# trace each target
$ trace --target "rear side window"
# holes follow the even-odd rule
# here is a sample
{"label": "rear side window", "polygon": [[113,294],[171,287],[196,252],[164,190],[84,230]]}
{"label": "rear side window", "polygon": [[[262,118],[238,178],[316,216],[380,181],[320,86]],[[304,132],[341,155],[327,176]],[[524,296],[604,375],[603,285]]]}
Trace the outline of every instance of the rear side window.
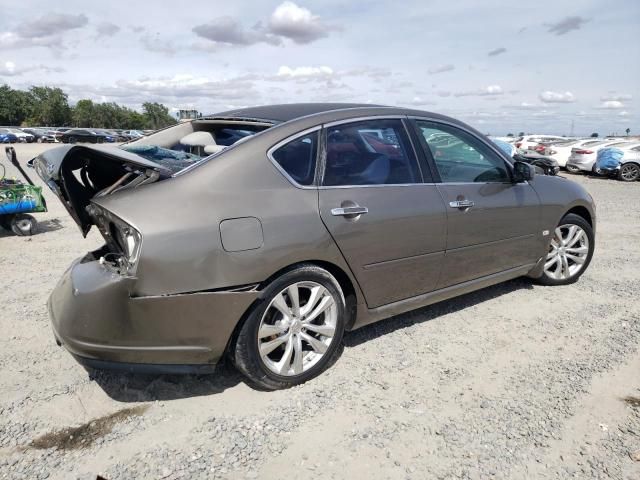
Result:
{"label": "rear side window", "polygon": [[340,186],[406,184],[420,183],[421,179],[407,134],[401,121],[394,119],[379,119],[336,125],[327,128],[326,165],[323,181],[324,186]]}
{"label": "rear side window", "polygon": [[312,185],[314,180],[317,154],[318,136],[320,132],[316,131],[297,138],[280,147],[272,153],[272,157],[286,174],[295,182],[300,185],[307,186]]}

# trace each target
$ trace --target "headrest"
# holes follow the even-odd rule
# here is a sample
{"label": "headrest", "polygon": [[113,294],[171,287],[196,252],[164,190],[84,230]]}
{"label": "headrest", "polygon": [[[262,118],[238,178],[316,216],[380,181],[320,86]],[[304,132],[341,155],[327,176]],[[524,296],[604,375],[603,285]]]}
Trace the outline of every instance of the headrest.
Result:
{"label": "headrest", "polygon": [[210,132],[202,131],[196,131],[198,132],[193,132],[181,138],[180,144],[188,146],[199,146],[214,145],[216,144],[215,140],[213,136]]}
{"label": "headrest", "polygon": [[208,154],[213,154],[225,149],[226,147],[227,146],[219,145],[215,145],[211,144],[209,145],[205,145],[204,148],[204,152]]}

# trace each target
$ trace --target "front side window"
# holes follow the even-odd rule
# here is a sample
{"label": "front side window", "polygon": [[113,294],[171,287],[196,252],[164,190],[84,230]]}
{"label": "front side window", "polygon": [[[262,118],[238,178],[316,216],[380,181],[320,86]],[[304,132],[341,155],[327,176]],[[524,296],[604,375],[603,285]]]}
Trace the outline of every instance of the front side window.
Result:
{"label": "front side window", "polygon": [[457,128],[446,125],[425,121],[417,121],[416,124],[428,147],[442,181],[446,183],[461,183],[510,182],[511,178],[505,161],[496,153],[486,145],[468,133]]}
{"label": "front side window", "polygon": [[273,158],[286,174],[298,184],[305,186],[312,185],[314,180],[317,152],[318,138],[319,132],[316,131],[297,138],[289,142],[275,150],[272,155]]}
{"label": "front side window", "polygon": [[328,127],[326,131],[326,165],[323,180],[324,186],[344,186],[405,184],[420,183],[421,179],[409,139],[401,120],[393,119],[378,119],[342,124]]}

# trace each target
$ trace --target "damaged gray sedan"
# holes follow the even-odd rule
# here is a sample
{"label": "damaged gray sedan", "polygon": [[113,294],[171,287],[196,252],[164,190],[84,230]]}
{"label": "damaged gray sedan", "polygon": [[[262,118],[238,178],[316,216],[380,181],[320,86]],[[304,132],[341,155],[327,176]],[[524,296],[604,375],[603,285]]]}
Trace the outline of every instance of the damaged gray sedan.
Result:
{"label": "damaged gray sedan", "polygon": [[550,286],[575,282],[586,270],[594,250],[595,211],[592,198],[582,187],[563,178],[537,174],[533,166],[510,159],[483,135],[455,119],[421,111],[351,104],[294,104],[238,109],[180,124],[119,147],[67,146],[45,152],[34,160],[36,171],[61,200],[84,234],[94,225],[106,240],[103,247],[73,262],[49,298],[49,309],[56,340],[87,367],[157,372],[208,372],[227,355],[252,384],[265,389],[286,388],[306,381],[326,369],[339,354],[343,333],[385,318],[527,274]]}

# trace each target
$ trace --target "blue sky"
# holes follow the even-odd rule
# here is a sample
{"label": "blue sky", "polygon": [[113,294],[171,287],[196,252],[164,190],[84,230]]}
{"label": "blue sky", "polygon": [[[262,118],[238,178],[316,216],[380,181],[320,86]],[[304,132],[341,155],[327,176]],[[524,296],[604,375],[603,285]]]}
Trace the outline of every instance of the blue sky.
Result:
{"label": "blue sky", "polygon": [[174,109],[195,107],[206,114],[238,106],[299,101],[347,101],[409,106],[455,116],[483,131],[499,135],[518,131],[567,134],[578,134],[623,132],[627,127],[640,134],[640,4],[637,0],[504,2],[494,0],[345,2],[336,0],[314,1],[266,1],[112,2],[5,0],[0,25],[0,82],[21,88],[41,84],[61,86],[68,92],[72,103],[82,98],[123,103],[137,109],[143,101],[159,101]]}

